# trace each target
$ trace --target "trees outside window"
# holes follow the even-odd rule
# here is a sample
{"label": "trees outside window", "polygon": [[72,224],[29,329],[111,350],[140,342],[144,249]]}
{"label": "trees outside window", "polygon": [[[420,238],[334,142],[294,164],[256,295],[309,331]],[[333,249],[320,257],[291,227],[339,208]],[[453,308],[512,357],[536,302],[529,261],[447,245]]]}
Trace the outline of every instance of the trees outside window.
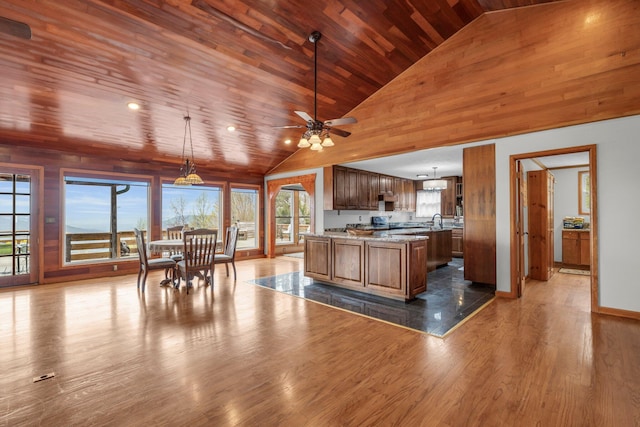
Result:
{"label": "trees outside window", "polygon": [[276,197],[276,244],[280,245],[291,244],[299,244],[303,239],[302,233],[309,231],[311,221],[310,210],[310,200],[309,195],[306,191],[297,189],[281,189]]}
{"label": "trees outside window", "polygon": [[162,184],[162,227],[164,231],[170,226],[186,225],[191,228],[214,228],[222,231],[222,188],[218,186],[209,186],[205,185],[191,186],[175,186],[171,184]]}
{"label": "trees outside window", "polygon": [[251,188],[231,187],[231,217],[232,223],[239,227],[239,231],[237,247],[245,249],[250,248],[258,248],[259,244],[257,237],[259,234],[259,188]]}

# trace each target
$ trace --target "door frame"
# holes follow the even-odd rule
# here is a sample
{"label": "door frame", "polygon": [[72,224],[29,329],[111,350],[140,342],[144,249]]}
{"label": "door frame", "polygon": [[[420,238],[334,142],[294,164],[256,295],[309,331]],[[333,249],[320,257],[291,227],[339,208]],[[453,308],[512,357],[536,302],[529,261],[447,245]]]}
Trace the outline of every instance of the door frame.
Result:
{"label": "door frame", "polygon": [[43,235],[44,213],[44,167],[33,165],[0,162],[0,169],[3,173],[22,174],[29,174],[32,178],[31,183],[30,236],[30,264],[29,283],[11,283],[6,286],[34,284],[42,283],[44,279],[43,259],[44,255],[44,247],[40,243]]}
{"label": "door frame", "polygon": [[518,208],[518,189],[516,166],[517,161],[531,158],[582,152],[588,152],[589,156],[590,190],[590,263],[591,312],[600,312],[599,295],[598,231],[597,192],[597,155],[596,144],[591,145],[577,146],[534,152],[514,154],[510,156],[510,254],[511,292],[507,296],[514,298],[518,297],[518,265],[521,261],[518,256],[524,257],[524,254],[518,251],[519,237],[516,219],[516,213]]}
{"label": "door frame", "polygon": [[316,173],[289,177],[287,178],[275,179],[267,181],[267,198],[268,202],[267,221],[267,258],[274,258],[276,255],[276,202],[276,197],[281,188],[286,185],[295,184],[300,184],[309,195],[310,201],[310,232],[315,232],[315,191]]}

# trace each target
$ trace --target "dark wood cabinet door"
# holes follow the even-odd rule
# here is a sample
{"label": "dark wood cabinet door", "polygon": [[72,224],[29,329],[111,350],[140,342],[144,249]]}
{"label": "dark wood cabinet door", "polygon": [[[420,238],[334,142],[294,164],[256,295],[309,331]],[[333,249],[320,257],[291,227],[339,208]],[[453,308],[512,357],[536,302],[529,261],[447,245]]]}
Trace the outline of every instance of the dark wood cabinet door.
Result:
{"label": "dark wood cabinet door", "polygon": [[348,190],[347,185],[348,187],[347,169],[340,167],[334,167],[333,174],[334,174],[333,181],[333,209],[338,210],[343,209],[347,209]]}
{"label": "dark wood cabinet door", "polygon": [[379,174],[373,173],[370,174],[369,191],[369,210],[378,210],[379,205],[378,202],[378,196],[380,193],[380,188],[379,186],[380,178]]}
{"label": "dark wood cabinet door", "polygon": [[331,280],[331,247],[330,249],[331,241],[329,238],[315,237],[309,237],[304,239],[305,249],[304,267],[305,275],[307,276],[320,279]]}
{"label": "dark wood cabinet door", "polygon": [[441,192],[441,214],[445,217],[451,217],[455,216],[457,199],[456,194],[456,186],[458,181],[458,177],[446,177],[442,179],[447,180],[447,188]]}
{"label": "dark wood cabinet door", "polygon": [[370,200],[370,184],[371,180],[369,172],[358,170],[357,173],[358,184],[357,189],[357,209],[365,210],[369,209],[371,205]]}
{"label": "dark wood cabinet door", "polygon": [[341,284],[349,286],[364,286],[364,241],[353,239],[332,239],[332,281]]}

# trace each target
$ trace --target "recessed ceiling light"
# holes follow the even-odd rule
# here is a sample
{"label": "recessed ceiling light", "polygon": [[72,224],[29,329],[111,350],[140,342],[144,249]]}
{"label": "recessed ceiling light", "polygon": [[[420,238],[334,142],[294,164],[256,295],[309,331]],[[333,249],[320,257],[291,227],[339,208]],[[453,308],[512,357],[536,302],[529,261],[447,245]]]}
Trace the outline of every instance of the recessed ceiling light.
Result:
{"label": "recessed ceiling light", "polygon": [[287,139],[283,142],[288,145],[291,144],[292,140],[291,142],[291,139]]}
{"label": "recessed ceiling light", "polygon": [[141,107],[140,106],[138,103],[134,102],[130,102],[128,103],[127,104],[128,108],[132,110],[137,110]]}
{"label": "recessed ceiling light", "polygon": [[236,130],[236,127],[232,125],[229,125],[227,128],[228,131],[231,132],[232,132]]}
{"label": "recessed ceiling light", "polygon": [[419,174],[418,173],[417,178],[426,178],[429,176],[426,174]]}

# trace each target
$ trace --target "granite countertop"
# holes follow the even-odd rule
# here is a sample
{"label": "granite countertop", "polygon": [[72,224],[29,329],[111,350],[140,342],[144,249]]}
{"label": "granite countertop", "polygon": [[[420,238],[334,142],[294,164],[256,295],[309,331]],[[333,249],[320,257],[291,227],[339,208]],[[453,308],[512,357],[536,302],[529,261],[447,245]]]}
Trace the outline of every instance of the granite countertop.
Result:
{"label": "granite countertop", "polygon": [[383,231],[376,231],[370,235],[352,235],[345,232],[329,232],[329,231],[322,233],[304,233],[305,236],[316,237],[326,237],[359,240],[366,240],[385,241],[399,243],[404,243],[419,240],[428,240],[428,236],[412,235],[390,233],[388,229]]}

